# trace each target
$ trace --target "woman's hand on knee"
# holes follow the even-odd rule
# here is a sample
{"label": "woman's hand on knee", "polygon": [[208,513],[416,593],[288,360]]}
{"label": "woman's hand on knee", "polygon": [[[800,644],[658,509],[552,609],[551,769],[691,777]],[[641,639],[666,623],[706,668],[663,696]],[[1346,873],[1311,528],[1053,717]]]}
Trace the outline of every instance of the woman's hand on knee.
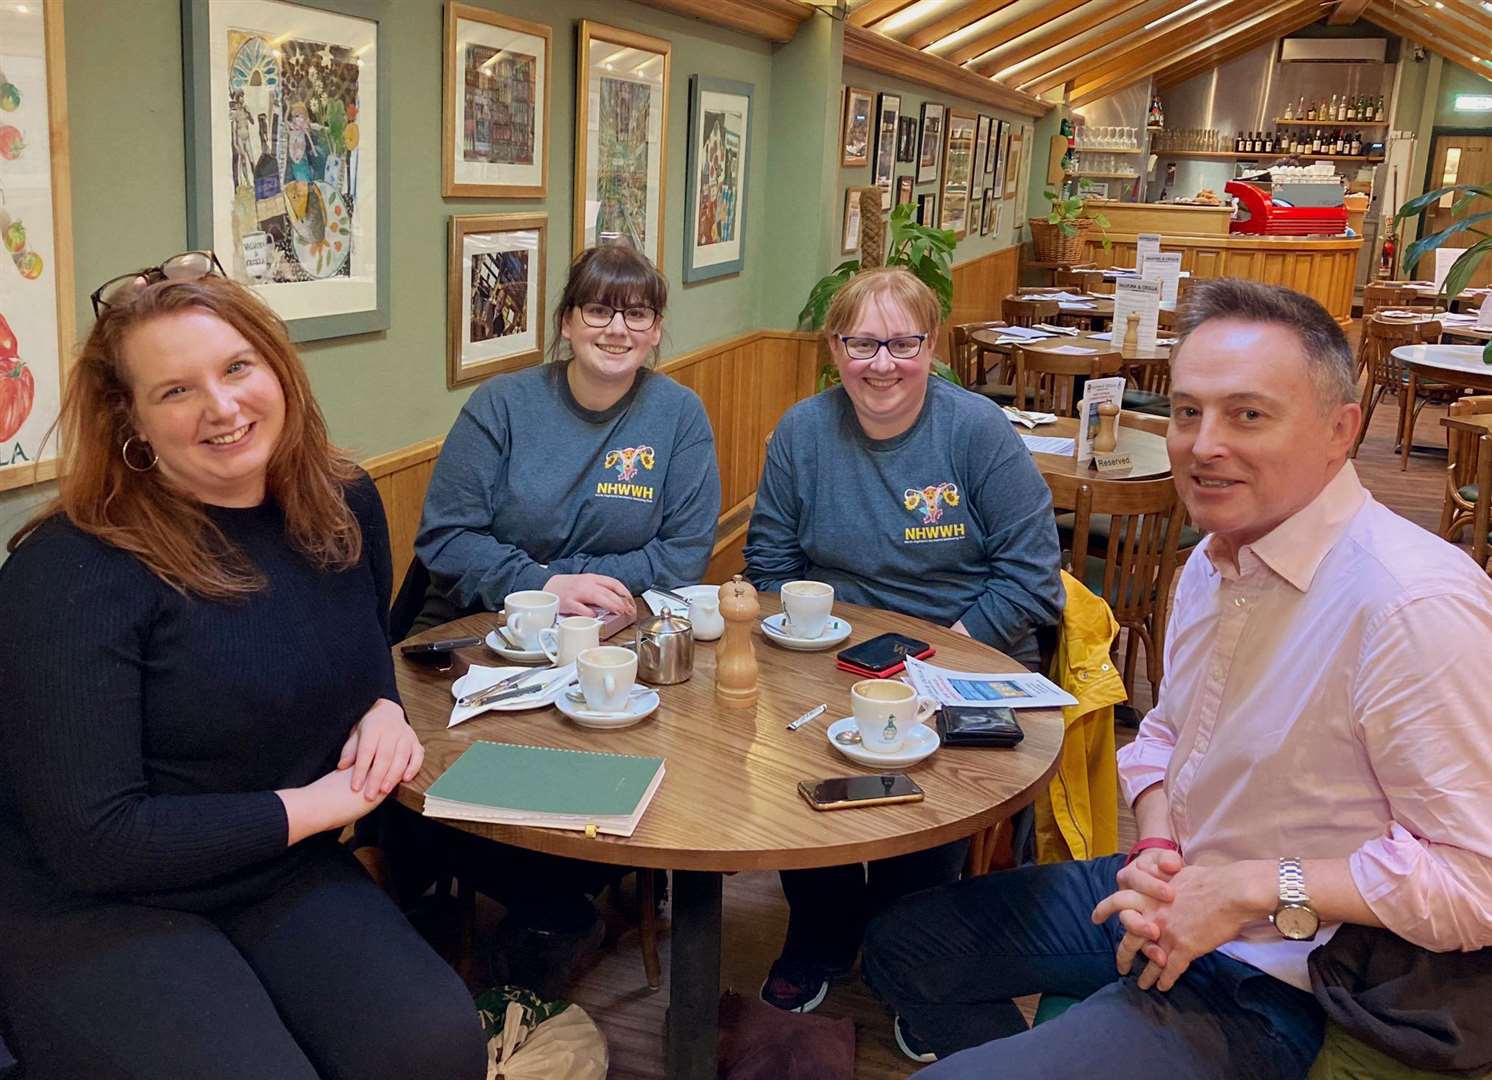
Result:
{"label": "woman's hand on knee", "polygon": [[343,748],[337,766],[338,770],[352,769],[351,787],[372,802],[381,801],[399,782],[412,780],[422,765],[424,753],[421,743],[408,723],[401,707],[389,699],[380,698],[367,711],[353,728]]}
{"label": "woman's hand on knee", "polygon": [[276,791],[284,806],[287,819],[287,846],[291,846],[311,836],[352,824],[371,811],[379,802],[367,799],[362,792],[353,788],[349,771],[339,768],[304,786]]}
{"label": "woman's hand on knee", "polygon": [[617,579],[604,575],[588,574],[555,574],[545,583],[544,590],[560,597],[559,614],[592,615],[599,609],[615,613],[632,613],[635,609],[635,602],[628,588]]}

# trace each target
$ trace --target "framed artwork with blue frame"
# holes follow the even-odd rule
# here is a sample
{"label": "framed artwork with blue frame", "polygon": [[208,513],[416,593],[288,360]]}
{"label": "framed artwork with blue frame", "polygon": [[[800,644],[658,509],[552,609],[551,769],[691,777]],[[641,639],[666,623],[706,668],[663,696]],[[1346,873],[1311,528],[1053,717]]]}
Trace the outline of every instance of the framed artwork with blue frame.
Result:
{"label": "framed artwork with blue frame", "polygon": [[689,112],[686,166],[683,280],[687,284],[740,273],[744,266],[746,209],[753,84],[695,74],[689,79]]}

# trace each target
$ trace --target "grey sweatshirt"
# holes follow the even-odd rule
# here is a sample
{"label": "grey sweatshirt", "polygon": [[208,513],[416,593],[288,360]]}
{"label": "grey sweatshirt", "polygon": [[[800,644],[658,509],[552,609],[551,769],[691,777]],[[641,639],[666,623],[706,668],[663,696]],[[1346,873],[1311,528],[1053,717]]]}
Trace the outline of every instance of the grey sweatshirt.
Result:
{"label": "grey sweatshirt", "polygon": [[923,410],[911,429],[887,441],[866,437],[843,387],[835,387],[795,405],[780,421],[770,442],[745,548],[748,576],[759,589],[777,590],[786,581],[805,578],[833,584],[837,599],[917,616],[945,626],[961,621],[972,636],[1028,664],[1038,657],[1034,628],[1057,623],[1061,611],[1060,554],[1049,490],[1010,423],[995,403],[932,377]]}
{"label": "grey sweatshirt", "polygon": [[541,588],[553,574],[594,573],[616,577],[636,595],[653,585],[675,586],[699,581],[710,558],[719,512],[720,490],[713,435],[700,398],[671,379],[642,370],[626,397],[602,413],[585,409],[572,397],[563,364],[545,364],[488,380],[468,400],[446,440],[428,488],[415,550],[439,588],[460,608],[499,608],[509,591]]}

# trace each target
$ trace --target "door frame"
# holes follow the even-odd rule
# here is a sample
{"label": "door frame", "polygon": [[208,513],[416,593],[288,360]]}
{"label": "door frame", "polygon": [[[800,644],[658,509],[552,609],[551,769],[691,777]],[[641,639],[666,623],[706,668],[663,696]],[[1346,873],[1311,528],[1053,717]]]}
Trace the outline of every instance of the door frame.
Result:
{"label": "door frame", "polygon": [[[1492,138],[1492,127],[1473,127],[1445,126],[1435,125],[1431,130],[1422,189],[1422,193],[1428,193],[1440,187],[1438,179],[1434,179],[1437,156],[1436,141],[1441,135],[1464,137],[1483,137]],[[1428,229],[1427,214],[1421,214],[1417,220],[1415,239],[1422,239],[1427,233]],[[1419,272],[1416,266],[1415,273]]]}

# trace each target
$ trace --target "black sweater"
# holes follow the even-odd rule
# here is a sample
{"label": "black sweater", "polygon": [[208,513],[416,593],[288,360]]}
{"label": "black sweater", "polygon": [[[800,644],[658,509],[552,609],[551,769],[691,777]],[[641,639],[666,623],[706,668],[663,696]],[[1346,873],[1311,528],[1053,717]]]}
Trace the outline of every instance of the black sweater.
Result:
{"label": "black sweater", "polygon": [[351,727],[380,696],[398,701],[385,631],[392,572],[382,501],[364,476],[347,493],[365,541],[361,563],[346,572],[322,571],[288,545],[281,510],[272,500],[252,509],[209,508],[213,519],[267,579],[267,587],[241,601],[211,602],[174,591],[129,554],[90,536],[59,515],[36,530],[0,569],[0,911],[85,906],[99,896],[196,911],[255,900],[271,891],[333,834],[287,848],[287,817],[275,789],[305,785],[333,768]]}

